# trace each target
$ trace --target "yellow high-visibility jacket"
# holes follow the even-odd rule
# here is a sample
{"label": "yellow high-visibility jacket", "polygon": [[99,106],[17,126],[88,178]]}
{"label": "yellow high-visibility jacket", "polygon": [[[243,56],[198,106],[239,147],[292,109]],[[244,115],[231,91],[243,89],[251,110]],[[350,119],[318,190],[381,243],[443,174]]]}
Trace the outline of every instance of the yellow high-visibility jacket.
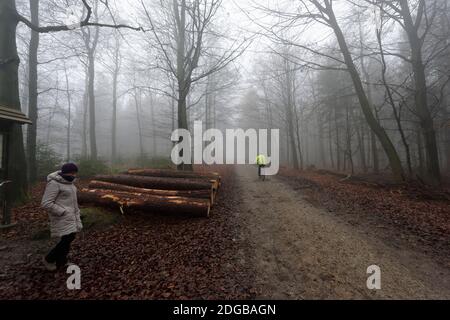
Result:
{"label": "yellow high-visibility jacket", "polygon": [[266,165],[266,159],[264,155],[258,155],[256,161],[257,165],[261,166],[262,165]]}

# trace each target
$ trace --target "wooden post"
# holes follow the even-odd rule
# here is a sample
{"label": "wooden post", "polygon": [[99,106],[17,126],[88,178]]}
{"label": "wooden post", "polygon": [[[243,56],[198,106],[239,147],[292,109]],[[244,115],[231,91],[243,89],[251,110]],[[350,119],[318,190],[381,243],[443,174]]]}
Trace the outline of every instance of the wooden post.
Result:
{"label": "wooden post", "polygon": [[[2,149],[2,156],[0,160],[2,165],[1,166],[0,184],[3,183],[0,187],[0,195],[2,215],[1,227],[3,228],[7,227],[11,225],[11,212],[10,201],[11,197],[10,192],[10,188],[8,188],[8,183],[5,182],[8,180],[8,170],[9,148],[9,144],[8,142],[9,138],[7,132],[0,132],[0,134],[2,137],[2,145],[0,146]],[[10,130],[10,125],[6,127]]]}

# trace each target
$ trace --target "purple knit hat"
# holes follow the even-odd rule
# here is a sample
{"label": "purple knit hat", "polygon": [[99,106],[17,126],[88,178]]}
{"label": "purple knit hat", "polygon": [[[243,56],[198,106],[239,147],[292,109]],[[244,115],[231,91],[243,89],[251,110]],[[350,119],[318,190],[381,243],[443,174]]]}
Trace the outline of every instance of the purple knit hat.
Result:
{"label": "purple knit hat", "polygon": [[63,165],[61,169],[61,174],[77,173],[78,171],[78,167],[73,163],[67,163]]}

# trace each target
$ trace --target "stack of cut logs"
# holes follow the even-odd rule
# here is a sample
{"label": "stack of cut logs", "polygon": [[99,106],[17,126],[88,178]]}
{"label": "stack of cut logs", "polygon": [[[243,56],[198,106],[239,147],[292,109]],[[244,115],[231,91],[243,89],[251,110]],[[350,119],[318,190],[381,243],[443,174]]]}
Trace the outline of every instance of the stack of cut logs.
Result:
{"label": "stack of cut logs", "polygon": [[188,172],[172,170],[146,169],[131,169],[121,175],[99,175],[89,184],[89,188],[81,190],[78,194],[78,199],[81,205],[93,205],[120,209],[123,213],[128,209],[133,211],[181,214],[202,217],[209,217],[211,208],[214,204],[221,181],[220,175],[216,173],[208,173]]}

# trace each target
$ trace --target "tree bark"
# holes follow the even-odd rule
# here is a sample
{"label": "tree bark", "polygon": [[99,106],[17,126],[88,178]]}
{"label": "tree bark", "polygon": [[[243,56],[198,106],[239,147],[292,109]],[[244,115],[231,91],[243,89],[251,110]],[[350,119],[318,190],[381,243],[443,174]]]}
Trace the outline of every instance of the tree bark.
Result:
{"label": "tree bark", "polygon": [[401,138],[403,144],[405,149],[409,176],[412,176],[412,170],[410,150],[409,144],[407,138],[403,129],[401,118],[401,102],[399,105],[399,110],[397,111],[396,105],[394,99],[390,86],[389,86],[386,78],[387,68],[387,64],[385,59],[385,55],[383,50],[381,34],[381,30],[377,30],[377,39],[380,50],[382,70],[382,82],[387,94],[389,102],[393,110],[393,113]]}
{"label": "tree bark", "polygon": [[212,205],[214,202],[214,193],[210,190],[168,190],[148,189],[132,187],[130,186],[111,183],[93,180],[89,185],[89,189],[99,189],[120,191],[150,195],[160,196],[167,197],[180,197],[191,198],[206,199],[210,200]]}
{"label": "tree bark", "polygon": [[424,175],[425,171],[425,161],[424,148],[423,144],[422,135],[420,131],[420,128],[417,128],[417,145],[419,164],[419,175],[422,176]]}
{"label": "tree bark", "polygon": [[394,145],[384,129],[374,116],[359,74],[354,63],[343,33],[338,23],[330,3],[327,2],[327,12],[329,13],[330,25],[334,31],[342,53],[349,73],[351,77],[364,115],[368,124],[378,138],[389,160],[393,175],[397,180],[404,181],[405,177],[400,158]]}
{"label": "tree bark", "polygon": [[113,89],[112,122],[112,130],[111,135],[112,133],[111,144],[111,160],[114,165],[117,158],[117,100],[118,100],[117,96],[118,78],[120,70],[119,59],[120,52],[119,51],[120,46],[118,38],[116,38],[114,57],[113,81]]}
{"label": "tree bark", "polygon": [[93,190],[83,189],[78,195],[79,203],[83,205],[89,204],[119,209],[125,213],[129,210],[150,213],[158,213],[181,214],[198,217],[209,217],[211,206],[209,200],[178,197],[164,197],[139,193],[124,192],[108,190]]}
{"label": "tree bark", "polygon": [[97,150],[96,135],[96,117],[95,94],[95,49],[90,48],[88,54],[88,66],[89,82],[88,86],[89,106],[89,126],[90,148],[90,158],[93,160],[97,160],[98,156]]}
{"label": "tree bark", "polygon": [[[33,183],[37,180],[37,168],[36,153],[37,133],[38,111],[38,90],[37,86],[38,76],[38,62],[37,58],[39,45],[39,33],[31,30],[31,37],[29,46],[28,61],[29,72],[28,87],[28,116],[32,123],[32,124],[28,126],[27,133],[27,143],[28,177],[30,182]],[[31,19],[32,24],[39,25],[39,0],[29,0],[30,7]]]}
{"label": "tree bark", "polygon": [[72,116],[71,99],[70,89],[68,76],[66,64],[64,61],[65,78],[66,84],[66,95],[68,107],[67,124],[67,139],[66,144],[67,162],[71,161],[71,121]]}
{"label": "tree bark", "polygon": [[140,111],[141,105],[141,92],[138,88],[134,93],[135,106],[136,112],[136,118],[138,130],[139,145],[140,157],[141,160],[145,159],[145,155],[143,139],[143,135],[141,121],[141,115]]}
{"label": "tree bark", "polygon": [[400,0],[399,2],[406,32],[408,36],[411,52],[411,60],[416,91],[415,98],[416,113],[420,120],[420,124],[424,139],[426,155],[427,182],[434,186],[440,185],[441,181],[441,176],[439,158],[434,121],[429,108],[428,101],[428,92],[426,76],[422,53],[423,41],[418,34],[418,30],[413,20],[407,0]]}
{"label": "tree bark", "polygon": [[298,153],[300,162],[300,170],[304,170],[304,161],[302,148],[303,148],[301,139],[300,128],[300,122],[301,120],[299,118],[297,108],[294,109],[294,110],[296,122],[295,121],[296,127],[296,133],[298,149]]}
{"label": "tree bark", "polygon": [[340,133],[338,119],[338,105],[337,103],[334,107],[334,121],[335,133],[336,145],[337,171],[340,171],[341,169],[341,154],[340,137]]}
{"label": "tree bark", "polygon": [[151,116],[152,136],[152,157],[155,158],[156,158],[158,154],[157,135],[156,125],[155,112],[155,105],[152,96],[150,96],[150,110]]}
{"label": "tree bark", "polygon": [[328,143],[329,153],[331,168],[334,169],[335,167],[333,147],[332,127],[332,109],[328,110]]}
{"label": "tree bark", "polygon": [[283,60],[284,65],[284,69],[285,75],[284,79],[285,81],[285,95],[286,99],[285,104],[285,114],[288,127],[288,137],[292,153],[293,167],[295,169],[299,169],[299,164],[297,152],[297,147],[295,139],[295,129],[294,122],[295,118],[294,113],[294,102],[293,91],[295,86],[293,77],[293,72],[290,67],[288,59]]}
{"label": "tree bark", "polygon": [[82,135],[81,140],[82,138],[82,144],[81,155],[83,159],[87,159],[88,157],[88,142],[87,144],[88,136],[88,128],[87,130],[88,115],[89,93],[88,94],[89,88],[89,76],[88,69],[86,66],[85,75],[85,91],[83,95],[83,116],[82,131]]}
{"label": "tree bark", "polygon": [[222,179],[218,173],[186,172],[182,172],[173,170],[155,169],[129,169],[126,174],[131,175],[141,176],[156,177],[179,178],[203,179],[220,181]]}
{"label": "tree bark", "polygon": [[195,179],[166,178],[158,177],[144,177],[138,176],[126,175],[104,176],[100,175],[95,177],[95,180],[131,186],[141,188],[151,189],[170,190],[214,190],[212,182]]}
{"label": "tree bark", "polygon": [[[98,157],[96,138],[96,111],[95,88],[95,55],[98,42],[99,34],[99,28],[100,27],[96,26],[94,36],[91,44],[91,30],[83,31],[84,40],[88,58],[88,64],[87,68],[88,76],[88,100],[89,122],[89,129],[90,151],[90,159],[95,161]],[[96,18],[97,18],[97,5],[94,9]]]}
{"label": "tree bark", "polygon": [[[2,0],[0,3],[0,105],[6,106],[17,110],[21,110],[19,94],[18,71],[20,60],[17,52],[16,37],[16,32],[17,22],[15,0]],[[9,186],[6,195],[7,201],[11,204],[24,199],[27,192],[27,166],[24,145],[22,127],[14,123],[9,138],[9,160],[6,166],[8,174],[8,178],[14,182]]]}
{"label": "tree bark", "polygon": [[447,173],[449,173],[450,175],[450,106],[448,105],[447,98],[444,99],[444,104],[443,108],[444,112],[443,116],[444,120],[444,133],[445,141],[444,139],[445,147],[446,167]]}
{"label": "tree bark", "polygon": [[[185,60],[186,24],[186,1],[182,0],[180,5],[178,4],[178,0],[173,0],[174,9],[177,26],[177,46],[176,50],[177,56],[177,71],[176,69],[178,86],[178,129],[182,129],[189,130],[187,115],[187,97],[190,90],[190,79],[186,74],[190,72],[186,70]],[[179,170],[193,171],[193,167],[192,164],[182,164],[178,166]]]}
{"label": "tree bark", "polygon": [[352,112],[347,103],[346,110],[346,152],[347,158],[349,162],[352,176],[354,173],[354,163],[353,159],[352,142],[352,130],[350,120],[350,113]]}
{"label": "tree bark", "polygon": [[[371,152],[373,168],[373,173],[378,174],[379,172],[379,159],[377,143],[377,137],[374,132],[374,131],[369,128],[370,132],[370,147],[369,151]],[[374,114],[378,122],[376,109],[374,107],[373,103],[373,99],[372,88],[370,84],[370,75],[368,71],[364,62],[364,58],[362,56],[361,64],[361,68],[365,78],[366,83],[367,83],[366,87],[368,102],[369,100],[370,107]]]}

